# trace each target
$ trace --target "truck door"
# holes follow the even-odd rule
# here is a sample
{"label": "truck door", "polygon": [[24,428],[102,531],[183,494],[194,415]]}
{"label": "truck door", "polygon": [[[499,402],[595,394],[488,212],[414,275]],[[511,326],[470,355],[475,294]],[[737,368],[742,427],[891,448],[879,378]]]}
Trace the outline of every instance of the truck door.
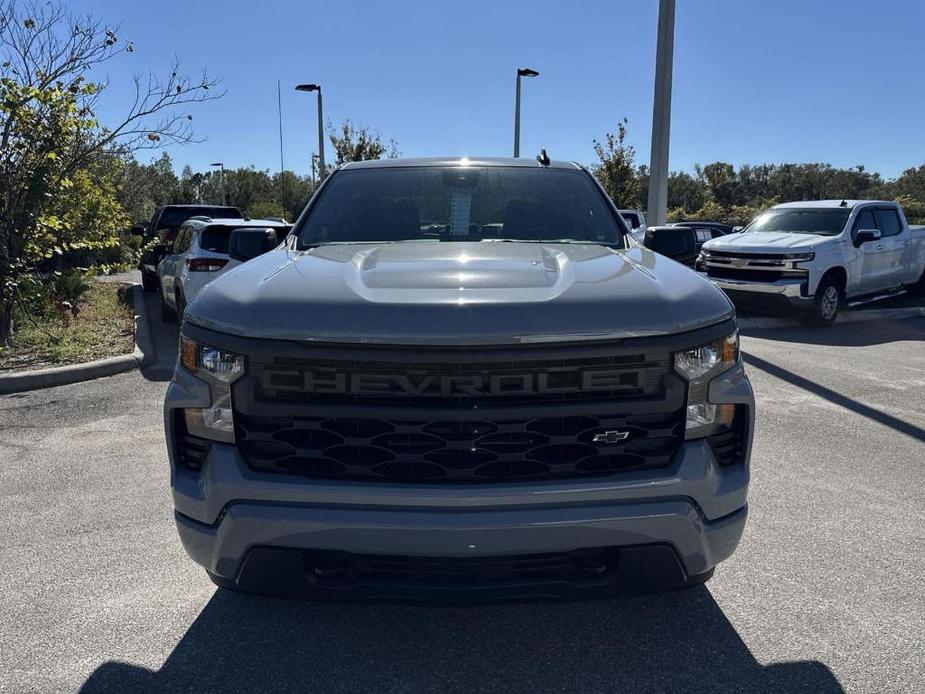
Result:
{"label": "truck door", "polygon": [[[884,257],[882,240],[864,243],[856,249],[856,260],[855,267],[849,269],[849,286],[847,290],[849,295],[863,294],[875,291],[879,288],[880,278],[883,273]],[[872,208],[864,208],[858,214],[852,229],[852,241],[856,236],[857,232],[862,229],[880,229]]]}
{"label": "truck door", "polygon": [[908,230],[904,230],[900,219],[895,208],[891,207],[876,208],[875,217],[882,235],[881,242],[883,258],[882,265],[882,272],[877,289],[888,289],[898,286],[904,282],[908,269],[903,262],[903,257],[906,250],[904,242],[911,240]]}

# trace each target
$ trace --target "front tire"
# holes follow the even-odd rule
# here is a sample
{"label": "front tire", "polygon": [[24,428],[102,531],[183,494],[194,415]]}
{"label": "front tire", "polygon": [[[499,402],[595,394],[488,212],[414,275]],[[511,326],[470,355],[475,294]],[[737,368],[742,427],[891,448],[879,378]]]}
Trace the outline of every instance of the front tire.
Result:
{"label": "front tire", "polygon": [[922,275],[916,283],[912,284],[909,288],[910,293],[914,295],[925,295],[925,271],[924,269]]}
{"label": "front tire", "polygon": [[813,324],[821,326],[829,326],[835,321],[844,301],[844,292],[839,281],[832,276],[823,278],[817,289],[810,319]]}
{"label": "front tire", "polygon": [[167,305],[164,296],[163,291],[160,287],[158,291],[162,323],[174,323],[176,317],[174,311]]}
{"label": "front tire", "polygon": [[181,291],[177,290],[175,294],[176,316],[178,322],[182,322],[183,316],[185,312],[186,304],[183,295]]}
{"label": "front tire", "polygon": [[142,272],[142,287],[144,292],[153,292],[157,290],[158,284],[157,277],[153,277],[149,274],[143,271]]}

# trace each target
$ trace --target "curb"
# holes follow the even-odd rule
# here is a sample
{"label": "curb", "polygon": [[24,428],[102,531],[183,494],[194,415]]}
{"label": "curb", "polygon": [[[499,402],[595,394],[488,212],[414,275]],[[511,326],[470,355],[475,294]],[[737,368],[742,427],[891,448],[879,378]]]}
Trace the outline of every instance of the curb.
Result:
{"label": "curb", "polygon": [[46,369],[27,371],[10,375],[0,376],[0,394],[9,394],[87,381],[147,366],[154,360],[155,355],[144,297],[140,285],[135,284],[133,289],[134,333],[134,349],[132,354],[108,358],[84,363]]}
{"label": "curb", "polygon": [[[841,324],[893,320],[921,317],[925,317],[925,307],[905,307],[907,308],[884,309],[866,309],[853,312],[840,313],[835,323],[837,325]],[[738,321],[739,329],[757,329],[795,327],[805,325],[799,319],[761,316],[751,317],[743,317],[739,316]]]}

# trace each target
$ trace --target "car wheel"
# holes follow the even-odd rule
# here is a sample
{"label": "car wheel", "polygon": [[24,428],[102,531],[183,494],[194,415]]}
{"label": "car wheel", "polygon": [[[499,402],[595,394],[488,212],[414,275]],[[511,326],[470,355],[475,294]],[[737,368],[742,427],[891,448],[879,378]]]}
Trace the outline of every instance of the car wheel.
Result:
{"label": "car wheel", "polygon": [[185,312],[186,304],[181,291],[177,290],[175,294],[175,304],[177,308],[176,313],[177,319],[181,322]]}
{"label": "car wheel", "polygon": [[925,271],[923,271],[922,275],[916,283],[912,284],[909,288],[910,292],[915,295],[925,295]]}
{"label": "car wheel", "polygon": [[143,291],[148,292],[153,292],[157,290],[158,283],[156,277],[152,277],[149,273],[142,272],[142,285]]}
{"label": "car wheel", "polygon": [[162,322],[167,323],[171,323],[175,321],[175,313],[166,303],[162,290],[159,286],[158,291]]}
{"label": "car wheel", "polygon": [[827,326],[834,322],[844,301],[843,291],[839,282],[833,277],[825,277],[820,283],[815,295],[812,318],[813,324]]}

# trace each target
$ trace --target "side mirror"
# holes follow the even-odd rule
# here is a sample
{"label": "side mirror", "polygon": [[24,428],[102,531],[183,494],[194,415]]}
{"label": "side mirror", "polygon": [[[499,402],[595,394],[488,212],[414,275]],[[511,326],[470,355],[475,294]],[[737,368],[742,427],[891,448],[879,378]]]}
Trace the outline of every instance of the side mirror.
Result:
{"label": "side mirror", "polygon": [[744,226],[734,226],[732,229],[731,233],[737,233],[741,232],[744,228]]}
{"label": "side mirror", "polygon": [[881,238],[881,234],[880,230],[874,229],[861,229],[857,231],[855,238],[855,246],[858,247],[865,243],[873,241],[879,241]]}
{"label": "side mirror", "polygon": [[279,245],[274,229],[246,228],[232,230],[229,241],[229,255],[232,259],[245,262],[265,253]]}
{"label": "side mirror", "polygon": [[135,225],[131,227],[130,232],[131,235],[143,237],[145,234],[146,230],[145,226],[141,225]]}

